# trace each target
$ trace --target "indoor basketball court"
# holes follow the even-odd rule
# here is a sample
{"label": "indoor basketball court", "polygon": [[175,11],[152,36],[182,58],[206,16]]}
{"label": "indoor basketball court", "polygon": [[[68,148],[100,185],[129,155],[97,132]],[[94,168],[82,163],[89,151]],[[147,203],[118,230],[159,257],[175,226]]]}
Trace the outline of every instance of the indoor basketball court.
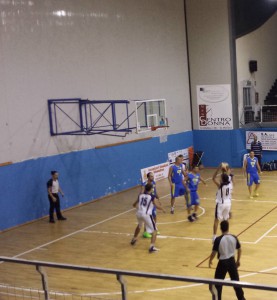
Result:
{"label": "indoor basketball court", "polygon": [[[234,300],[236,296],[233,287],[243,287],[246,300],[277,299],[277,226],[276,222],[277,210],[277,105],[276,52],[277,2],[266,0],[78,0],[0,0],[0,133],[1,137],[0,152],[0,300],[86,300],[101,299],[168,300],[193,299]],[[214,279],[218,262],[224,252],[225,261],[231,264],[235,274],[239,262],[233,261],[234,253],[240,252],[236,238],[227,235],[233,248],[225,247],[227,238],[220,236],[220,226],[214,239],[213,226],[219,205],[231,207],[231,212],[215,220],[228,219],[231,233],[238,237],[242,248],[239,271],[240,279],[231,275],[224,280]],[[139,217],[146,225],[136,237],[137,209],[141,209]],[[152,208],[158,207],[155,197],[159,199],[166,212],[157,211],[157,222]],[[220,254],[208,267],[214,244]],[[261,182],[259,191],[248,189],[247,184],[259,185],[259,175]],[[231,190],[231,170],[234,175],[234,191]],[[199,168],[206,185],[202,182],[195,166]],[[184,188],[193,183],[190,193]],[[193,207],[188,215],[186,204]],[[197,188],[201,200],[198,208]],[[245,163],[247,178],[242,174]],[[222,284],[223,292],[221,299],[219,288]],[[155,178],[149,186],[149,176]]]}
{"label": "indoor basketball court", "polygon": [[[212,269],[208,269],[208,260],[212,247],[212,227],[214,215],[216,187],[211,180],[214,169],[205,169],[200,173],[207,181],[208,186],[200,185],[201,202],[198,221],[191,223],[187,221],[183,198],[179,197],[176,201],[175,215],[170,215],[170,204],[169,185],[166,179],[158,182],[158,188],[162,204],[167,209],[165,214],[158,212],[158,227],[160,234],[157,239],[157,244],[160,249],[158,253],[148,254],[148,248],[150,241],[140,236],[138,243],[134,246],[130,245],[136,223],[135,211],[131,206],[140,189],[136,188],[66,211],[68,221],[54,224],[50,228],[46,218],[1,234],[1,255],[17,258],[98,267],[181,275],[188,275],[192,277],[213,277],[216,260]],[[232,218],[230,222],[230,231],[237,235],[242,245],[242,261],[239,270],[241,281],[274,285],[276,281],[277,269],[274,257],[277,244],[276,211],[277,205],[273,187],[277,181],[277,174],[267,172],[262,175],[262,185],[259,198],[248,199],[246,184],[240,169],[235,169],[235,185],[232,203]],[[49,279],[49,285],[56,294],[51,294],[54,299],[75,299],[70,294],[75,294],[81,299],[121,299],[120,288],[115,276],[66,270],[57,270],[49,268],[47,271]],[[204,299],[210,298],[207,285],[134,278],[126,276],[128,287],[128,299],[181,299],[185,298]],[[1,263],[1,299],[17,299],[16,295],[26,294],[26,300],[31,293],[28,289],[41,290],[41,283],[39,275],[33,267]],[[246,298],[253,299],[275,298],[273,292],[260,291],[245,289]],[[234,299],[233,290],[229,287],[223,287],[224,299]],[[16,287],[22,287],[20,292]],[[37,299],[34,293],[32,299]]]}

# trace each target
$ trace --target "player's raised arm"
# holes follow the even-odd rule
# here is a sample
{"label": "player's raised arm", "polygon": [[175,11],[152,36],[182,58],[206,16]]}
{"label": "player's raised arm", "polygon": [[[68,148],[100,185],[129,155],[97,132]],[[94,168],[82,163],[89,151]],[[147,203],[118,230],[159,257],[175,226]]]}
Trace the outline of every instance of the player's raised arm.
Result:
{"label": "player's raised arm", "polygon": [[218,189],[220,187],[220,183],[216,180],[216,178],[220,170],[221,166],[221,163],[216,170],[212,178],[213,182],[217,185]]}

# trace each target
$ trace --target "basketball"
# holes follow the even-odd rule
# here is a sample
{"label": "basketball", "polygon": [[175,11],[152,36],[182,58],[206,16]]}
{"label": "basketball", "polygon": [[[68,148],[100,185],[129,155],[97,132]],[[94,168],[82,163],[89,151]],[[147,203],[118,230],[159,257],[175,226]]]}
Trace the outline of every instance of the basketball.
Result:
{"label": "basketball", "polygon": [[227,172],[229,167],[229,164],[225,162],[222,162],[221,165],[221,171],[223,172]]}

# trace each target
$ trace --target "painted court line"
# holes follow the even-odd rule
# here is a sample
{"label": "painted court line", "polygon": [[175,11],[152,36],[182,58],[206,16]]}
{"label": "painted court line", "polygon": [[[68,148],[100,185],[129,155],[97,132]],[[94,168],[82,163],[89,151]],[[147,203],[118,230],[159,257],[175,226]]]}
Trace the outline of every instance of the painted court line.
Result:
{"label": "painted court line", "polygon": [[[179,239],[183,240],[200,241],[208,241],[210,244],[211,242],[211,238],[192,237],[182,236],[174,236],[162,235],[158,235],[158,239]],[[99,231],[95,231],[85,230],[84,233],[91,233],[100,234],[119,235],[123,235],[127,237],[133,236],[133,234],[127,233],[115,232]],[[256,244],[257,242],[258,241],[253,242],[245,241],[240,241],[241,244]]]}
{"label": "painted court line", "polygon": [[[185,222],[188,222],[187,218],[182,220],[177,221],[165,222],[157,222],[157,225],[160,225],[173,224]],[[202,213],[197,216],[200,217],[205,214],[205,209],[203,207],[199,206],[199,209],[203,210],[202,211]]]}
{"label": "painted court line", "polygon": [[[75,231],[71,233],[56,239],[44,244],[21,253],[17,255],[12,257],[13,258],[17,258],[24,255],[39,249],[43,248],[56,242],[60,241],[64,239],[72,236],[83,231],[96,226],[114,219],[129,212],[134,210],[134,208],[130,209],[121,213],[106,219],[98,222],[94,224],[88,226],[79,230]],[[0,262],[0,263],[4,263],[2,262]]]}
{"label": "painted court line", "polygon": [[[36,250],[40,250],[40,249],[50,245],[56,242],[58,242],[62,240],[67,238],[84,231],[88,229],[104,223],[114,219],[116,218],[132,211],[136,209],[134,208],[128,210],[111,217],[96,223],[88,226],[79,230],[75,231],[71,233],[56,239],[49,242],[36,247],[26,251],[18,254],[12,257],[13,258],[17,258],[34,251]],[[164,198],[170,195],[168,194],[163,196],[160,198]],[[1,265],[4,262],[0,262]]]}
{"label": "painted court line", "polygon": [[273,226],[265,233],[258,239],[255,241],[255,244],[259,243],[263,238],[267,236],[268,232],[269,233],[277,227],[277,224],[276,224]]}
{"label": "painted court line", "polygon": [[[277,201],[271,200],[273,201],[269,200],[264,200],[248,199],[238,199],[232,198],[232,203],[233,201],[238,202],[244,202],[259,203],[269,203],[276,204],[277,202]],[[215,198],[203,197],[200,199],[207,200],[211,200],[215,201]]]}
{"label": "painted court line", "polygon": [[[236,236],[239,236],[245,232],[253,226],[257,224],[260,221],[272,212],[277,208],[277,206],[275,206],[261,217],[255,221],[247,227]],[[197,263],[196,267],[200,267],[202,264],[208,260],[210,256],[207,257],[202,261],[198,264]],[[260,238],[259,238],[256,242],[260,240]],[[275,228],[276,225],[272,226]],[[272,230],[271,228],[269,232]]]}

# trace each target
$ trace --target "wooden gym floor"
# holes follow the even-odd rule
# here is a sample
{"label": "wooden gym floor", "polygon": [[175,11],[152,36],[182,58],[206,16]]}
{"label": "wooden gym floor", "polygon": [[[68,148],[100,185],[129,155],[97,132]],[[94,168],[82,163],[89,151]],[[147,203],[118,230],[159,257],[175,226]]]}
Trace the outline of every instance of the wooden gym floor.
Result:
{"label": "wooden gym floor", "polygon": [[[68,211],[64,213],[68,220],[49,225],[47,218],[0,234],[0,255],[4,256],[89,266],[141,271],[188,276],[213,278],[217,260],[215,258],[212,270],[208,268],[208,260],[212,247],[212,228],[214,215],[216,187],[211,180],[214,169],[205,169],[201,171],[202,178],[207,179],[208,187],[200,183],[199,190],[201,201],[200,217],[195,223],[187,223],[183,197],[176,199],[175,215],[170,215],[170,204],[169,185],[166,179],[157,183],[158,191],[167,214],[158,213],[158,226],[160,233],[156,245],[162,251],[152,254],[147,253],[150,240],[141,238],[134,247],[129,245],[136,225],[135,210],[131,207],[137,196],[139,188],[135,188]],[[245,179],[240,169],[235,169],[235,183],[232,206],[233,217],[230,221],[230,232],[239,236],[242,246],[242,257],[239,271],[241,280],[255,283],[273,285],[277,285],[277,199],[276,194],[277,172],[264,172],[261,176],[260,196],[249,200]],[[120,288],[114,276],[92,273],[86,273],[54,269],[47,269],[50,290],[90,296],[107,299],[120,299]],[[127,277],[128,289],[128,299],[212,299],[206,285],[144,279]],[[3,291],[5,286],[41,289],[40,275],[32,267],[0,263],[0,299],[21,299],[20,296],[14,298],[17,290],[10,289]],[[256,300],[267,299],[277,299],[277,293],[245,289],[246,299]],[[223,287],[223,300],[236,299],[232,288]],[[57,294],[55,299],[68,299],[65,297],[59,298]]]}

